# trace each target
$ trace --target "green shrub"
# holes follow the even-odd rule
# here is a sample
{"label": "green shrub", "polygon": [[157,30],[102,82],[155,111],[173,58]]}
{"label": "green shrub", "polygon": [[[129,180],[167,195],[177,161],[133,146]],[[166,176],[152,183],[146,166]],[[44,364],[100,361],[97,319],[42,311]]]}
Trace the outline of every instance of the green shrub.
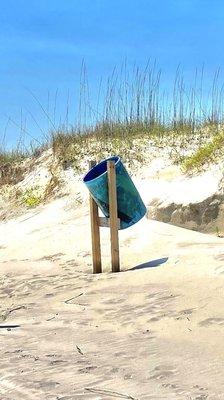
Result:
{"label": "green shrub", "polygon": [[199,170],[207,163],[216,161],[217,157],[222,154],[224,145],[224,133],[222,132],[216,135],[215,135],[213,139],[209,142],[199,148],[193,155],[186,157],[182,163],[183,168],[187,171],[194,170]]}
{"label": "green shrub", "polygon": [[23,204],[30,208],[36,207],[37,206],[41,203],[42,199],[42,196],[38,193],[38,189],[40,189],[36,186],[37,187],[32,187],[30,188],[25,190],[22,194],[22,200]]}

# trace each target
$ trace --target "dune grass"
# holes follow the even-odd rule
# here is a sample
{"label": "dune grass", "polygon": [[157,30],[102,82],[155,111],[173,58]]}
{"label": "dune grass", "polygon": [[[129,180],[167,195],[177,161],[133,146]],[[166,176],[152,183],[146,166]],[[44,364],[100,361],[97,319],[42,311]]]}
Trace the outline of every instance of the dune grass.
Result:
{"label": "dune grass", "polygon": [[15,150],[7,151],[4,149],[0,149],[0,166],[4,164],[10,163],[10,164],[21,161],[27,157],[29,153],[18,150]]}
{"label": "dune grass", "polygon": [[[223,135],[224,117],[223,86],[219,82],[219,69],[214,75],[211,85],[211,90],[206,94],[203,86],[204,78],[204,69],[196,70],[192,85],[185,83],[183,74],[179,67],[175,75],[172,89],[168,91],[162,86],[161,80],[162,72],[155,64],[148,63],[145,68],[141,69],[137,66],[129,67],[125,61],[120,68],[115,68],[104,85],[100,83],[98,95],[91,99],[85,64],[82,66],[80,82],[79,106],[74,127],[67,123],[56,127],[55,122],[56,106],[53,118],[37,99],[38,104],[51,125],[51,131],[45,134],[46,140],[37,148],[23,151],[24,146],[18,146],[16,150],[9,151],[0,148],[0,167],[7,163],[14,164],[29,156],[39,155],[44,148],[52,147],[62,166],[71,165],[76,169],[87,152],[90,158],[100,159],[109,154],[118,154],[130,161],[134,158],[144,162],[144,146],[136,146],[136,142],[151,141],[160,147],[171,146],[177,162],[182,164],[183,168],[187,171],[200,169],[206,162],[213,162],[221,155],[224,144]],[[195,144],[194,150],[186,156],[182,155],[183,147],[187,149],[192,140]]]}
{"label": "dune grass", "polygon": [[211,141],[201,146],[195,153],[190,156],[185,158],[182,163],[183,167],[186,171],[196,171],[200,170],[201,167],[208,163],[213,163],[218,162],[223,155],[224,147],[224,132],[222,131],[214,136]]}

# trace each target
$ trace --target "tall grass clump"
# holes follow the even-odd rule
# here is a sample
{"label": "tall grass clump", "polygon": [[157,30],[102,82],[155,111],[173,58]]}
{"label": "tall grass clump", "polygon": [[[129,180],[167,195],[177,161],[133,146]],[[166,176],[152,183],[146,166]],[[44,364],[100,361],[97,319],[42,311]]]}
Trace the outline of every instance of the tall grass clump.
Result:
{"label": "tall grass clump", "polygon": [[19,162],[25,158],[26,158],[27,154],[22,152],[11,150],[13,151],[8,151],[0,148],[0,165],[7,164],[5,163],[10,163]]}
{"label": "tall grass clump", "polygon": [[[98,89],[92,95],[85,65],[83,61],[80,77],[80,90],[75,120],[69,121],[69,100],[67,101],[64,122],[56,123],[58,92],[56,92],[52,116],[32,94],[34,99],[40,107],[51,128],[49,134],[43,133],[48,146],[52,146],[54,154],[58,156],[61,163],[69,163],[75,167],[85,154],[100,158],[109,153],[116,153],[128,158],[135,142],[139,140],[152,141],[163,146],[186,146],[192,141],[197,142],[196,153],[184,158],[184,166],[188,169],[194,166],[200,167],[205,161],[211,159],[216,146],[223,147],[223,141],[219,139],[220,131],[224,123],[223,85],[220,84],[220,70],[216,71],[209,87],[205,77],[204,68],[197,69],[191,82],[185,78],[183,71],[178,66],[172,83],[164,84],[162,71],[155,63],[149,63],[143,68],[127,65],[126,61],[119,67],[115,67],[108,78],[100,80]],[[3,151],[0,155],[0,164],[9,161],[13,162],[13,153],[9,154]],[[141,160],[142,154],[136,151],[134,156]],[[183,160],[182,155],[179,160]]]}

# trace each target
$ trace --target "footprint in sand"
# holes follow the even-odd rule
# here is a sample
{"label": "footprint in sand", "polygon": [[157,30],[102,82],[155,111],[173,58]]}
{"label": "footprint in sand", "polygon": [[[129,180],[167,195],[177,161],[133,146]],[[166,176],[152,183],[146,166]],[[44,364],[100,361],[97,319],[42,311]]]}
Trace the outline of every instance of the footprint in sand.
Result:
{"label": "footprint in sand", "polygon": [[220,267],[216,267],[215,270],[216,274],[220,275],[223,274],[224,274],[224,267],[222,266],[218,266]]}
{"label": "footprint in sand", "polygon": [[218,325],[224,325],[224,318],[220,318],[212,317],[210,318],[208,318],[200,322],[199,325],[201,326]]}
{"label": "footprint in sand", "polygon": [[214,258],[215,259],[220,261],[224,261],[224,253],[220,253],[222,254],[215,255]]}
{"label": "footprint in sand", "polygon": [[186,309],[182,310],[177,314],[174,316],[176,320],[180,320],[185,319],[187,318],[189,321],[189,316],[193,313],[194,309],[193,308],[191,309]]}
{"label": "footprint in sand", "polygon": [[153,371],[152,375],[150,375],[149,379],[164,379],[166,378],[174,375],[177,369],[172,366],[168,365],[160,365],[156,367],[155,367]]}

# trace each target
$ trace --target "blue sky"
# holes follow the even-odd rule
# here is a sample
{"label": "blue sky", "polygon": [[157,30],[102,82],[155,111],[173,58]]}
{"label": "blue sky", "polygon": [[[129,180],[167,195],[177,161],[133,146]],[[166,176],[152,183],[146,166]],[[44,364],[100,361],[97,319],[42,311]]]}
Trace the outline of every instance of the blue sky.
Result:
{"label": "blue sky", "polygon": [[224,1],[215,0],[92,0],[0,0],[1,11],[0,16],[0,52],[1,56],[0,69],[0,139],[5,133],[7,146],[12,146],[19,138],[21,122],[27,129],[26,140],[30,141],[28,134],[38,139],[52,125],[31,93],[36,97],[54,121],[56,125],[65,118],[67,105],[69,101],[69,123],[75,121],[82,61],[84,58],[87,69],[91,93],[94,99],[98,90],[100,79],[110,75],[115,65],[120,65],[126,58],[128,65],[137,64],[143,67],[149,59],[156,60],[162,71],[164,85],[169,86],[178,65],[181,64],[187,80],[193,79],[195,68],[204,65],[208,80],[212,77],[216,69],[220,67],[222,72],[224,65],[223,39],[224,35]]}

